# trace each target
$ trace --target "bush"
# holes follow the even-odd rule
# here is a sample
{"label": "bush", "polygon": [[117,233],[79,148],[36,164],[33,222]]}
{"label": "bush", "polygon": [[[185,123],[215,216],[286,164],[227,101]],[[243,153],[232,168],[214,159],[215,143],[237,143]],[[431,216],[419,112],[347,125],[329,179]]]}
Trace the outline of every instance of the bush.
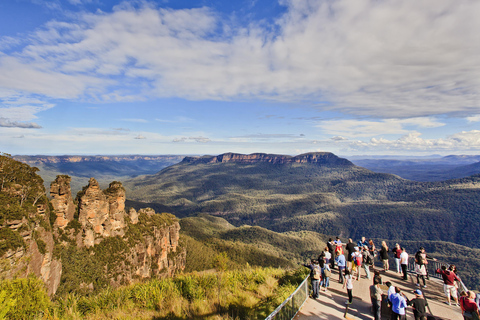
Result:
{"label": "bush", "polygon": [[44,283],[39,279],[31,275],[29,278],[24,278],[13,280],[8,280],[0,282],[0,298],[4,296],[4,302],[10,306],[5,314],[6,314],[6,319],[32,319],[49,312],[47,311],[51,306],[51,302],[47,294]]}

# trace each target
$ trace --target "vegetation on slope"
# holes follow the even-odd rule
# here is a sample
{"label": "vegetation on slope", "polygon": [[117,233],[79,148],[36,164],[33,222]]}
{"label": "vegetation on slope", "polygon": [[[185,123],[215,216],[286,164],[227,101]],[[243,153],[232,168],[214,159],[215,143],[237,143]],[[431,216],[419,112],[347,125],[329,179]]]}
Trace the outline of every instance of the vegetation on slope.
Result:
{"label": "vegetation on slope", "polygon": [[480,247],[480,213],[480,176],[432,183],[423,183],[404,180],[392,175],[374,173],[366,169],[350,165],[304,163],[276,164],[262,162],[254,163],[197,163],[183,162],[163,170],[156,175],[140,177],[124,183],[131,199],[169,206],[178,215],[182,217],[195,215],[201,212],[225,218],[235,226],[254,225],[280,232],[306,230],[321,233],[344,235],[358,237],[363,234],[390,239],[410,239],[414,238],[447,241],[476,247]]}
{"label": "vegetation on slope", "polygon": [[307,273],[305,268],[293,271],[271,268],[252,268],[243,266],[242,270],[219,270],[215,273],[196,273],[181,275],[174,278],[158,279],[114,289],[106,289],[94,295],[82,296],[71,294],[64,296],[51,303],[40,280],[34,278],[5,281],[0,284],[0,302],[4,302],[8,308],[2,309],[8,319],[158,319],[263,319],[275,309],[282,301],[288,297],[304,278]]}

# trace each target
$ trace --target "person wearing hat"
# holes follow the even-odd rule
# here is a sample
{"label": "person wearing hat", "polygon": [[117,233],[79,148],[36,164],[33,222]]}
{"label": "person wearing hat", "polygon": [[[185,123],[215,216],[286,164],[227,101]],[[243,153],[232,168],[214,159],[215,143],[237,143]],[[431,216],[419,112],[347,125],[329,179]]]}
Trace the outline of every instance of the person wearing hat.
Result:
{"label": "person wearing hat", "polygon": [[427,319],[426,312],[426,306],[428,306],[428,302],[424,299],[423,294],[421,290],[417,289],[418,290],[414,290],[415,298],[411,300],[407,301],[407,304],[412,307],[415,320],[425,320]]}

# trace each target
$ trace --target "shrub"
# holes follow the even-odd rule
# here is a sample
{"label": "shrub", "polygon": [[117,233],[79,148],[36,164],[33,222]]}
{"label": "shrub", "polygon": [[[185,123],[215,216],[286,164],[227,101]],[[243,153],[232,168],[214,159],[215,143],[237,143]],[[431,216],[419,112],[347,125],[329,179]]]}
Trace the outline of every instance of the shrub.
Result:
{"label": "shrub", "polygon": [[4,300],[10,305],[9,309],[6,313],[6,318],[14,320],[19,319],[32,319],[48,312],[48,310],[51,306],[51,302],[47,294],[44,283],[39,279],[31,275],[30,277],[13,280],[8,280],[0,282],[0,297],[5,296]]}

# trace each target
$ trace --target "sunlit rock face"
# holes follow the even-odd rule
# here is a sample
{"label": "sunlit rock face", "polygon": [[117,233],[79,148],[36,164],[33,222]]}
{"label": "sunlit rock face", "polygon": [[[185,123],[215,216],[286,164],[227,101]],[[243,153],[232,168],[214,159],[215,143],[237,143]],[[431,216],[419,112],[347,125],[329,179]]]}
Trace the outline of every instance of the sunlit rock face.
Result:
{"label": "sunlit rock face", "polygon": [[71,179],[69,176],[62,175],[57,177],[55,181],[51,183],[50,188],[51,204],[55,210],[56,218],[55,222],[55,226],[62,228],[64,228],[69,222],[73,220],[75,212],[75,205],[72,197],[70,185]]}

